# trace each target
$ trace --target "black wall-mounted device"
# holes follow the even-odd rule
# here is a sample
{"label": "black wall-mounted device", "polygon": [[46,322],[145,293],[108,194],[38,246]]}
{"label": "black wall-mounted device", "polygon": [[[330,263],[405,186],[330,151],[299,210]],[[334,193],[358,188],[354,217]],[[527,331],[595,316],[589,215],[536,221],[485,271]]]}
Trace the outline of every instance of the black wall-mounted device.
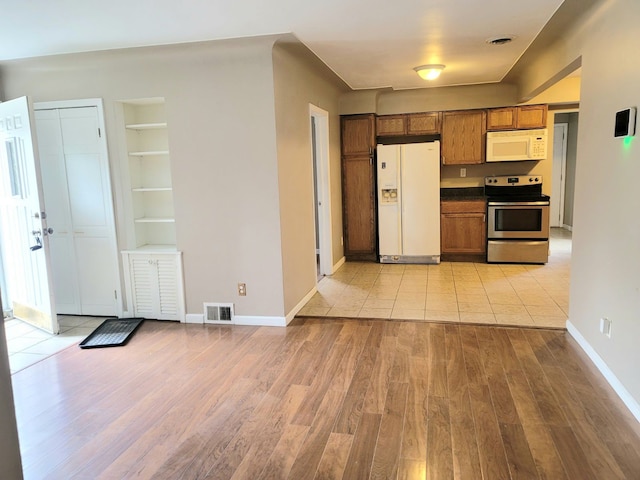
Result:
{"label": "black wall-mounted device", "polygon": [[636,107],[630,107],[630,108],[620,111],[616,113],[615,127],[614,136],[616,137],[635,136],[636,111]]}

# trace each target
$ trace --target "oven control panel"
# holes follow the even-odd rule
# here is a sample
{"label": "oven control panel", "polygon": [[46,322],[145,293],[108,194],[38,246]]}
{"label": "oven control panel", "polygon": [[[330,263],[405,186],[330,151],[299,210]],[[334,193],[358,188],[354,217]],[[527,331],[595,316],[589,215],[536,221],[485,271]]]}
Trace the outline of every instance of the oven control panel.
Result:
{"label": "oven control panel", "polygon": [[515,175],[513,176],[491,176],[485,177],[485,186],[509,187],[510,186],[537,185],[542,185],[542,176],[520,175]]}

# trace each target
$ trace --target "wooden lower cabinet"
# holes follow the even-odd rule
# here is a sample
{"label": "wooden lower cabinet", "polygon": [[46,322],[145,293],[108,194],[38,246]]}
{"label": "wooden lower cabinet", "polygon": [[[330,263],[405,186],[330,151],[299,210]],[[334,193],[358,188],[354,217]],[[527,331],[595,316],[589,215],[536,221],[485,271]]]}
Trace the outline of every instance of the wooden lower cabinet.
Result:
{"label": "wooden lower cabinet", "polygon": [[443,260],[484,260],[486,253],[486,202],[482,200],[442,200],[441,205],[441,256]]}
{"label": "wooden lower cabinet", "polygon": [[343,188],[344,252],[347,259],[354,260],[376,260],[376,232],[374,167],[372,157],[368,156],[345,156],[342,160]]}

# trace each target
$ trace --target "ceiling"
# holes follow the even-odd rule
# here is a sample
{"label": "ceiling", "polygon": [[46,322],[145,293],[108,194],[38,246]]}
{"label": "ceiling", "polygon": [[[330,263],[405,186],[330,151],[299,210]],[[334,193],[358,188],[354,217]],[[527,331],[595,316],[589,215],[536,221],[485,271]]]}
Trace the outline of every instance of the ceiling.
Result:
{"label": "ceiling", "polygon": [[[58,1],[31,0],[12,3],[10,8],[4,8],[0,19],[0,61],[45,55],[274,34],[291,32],[353,89],[392,87],[398,89],[499,82],[526,50],[564,0],[515,1],[511,0],[328,0],[312,2],[296,0],[109,0]],[[428,83],[418,77],[412,68],[427,63],[439,63],[447,65],[440,78]],[[514,35],[514,41],[500,46],[488,45],[486,39]]]}

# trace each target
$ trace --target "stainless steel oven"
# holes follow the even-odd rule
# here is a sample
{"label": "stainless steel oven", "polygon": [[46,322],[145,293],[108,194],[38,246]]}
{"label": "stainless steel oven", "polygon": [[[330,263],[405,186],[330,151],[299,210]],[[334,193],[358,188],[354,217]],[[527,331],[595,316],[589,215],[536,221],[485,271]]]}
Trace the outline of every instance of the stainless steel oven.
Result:
{"label": "stainless steel oven", "polygon": [[550,204],[549,197],[541,193],[542,180],[540,176],[494,176],[485,178],[485,193],[487,197],[487,262],[492,263],[546,263],[548,259],[549,241],[549,214]]}

